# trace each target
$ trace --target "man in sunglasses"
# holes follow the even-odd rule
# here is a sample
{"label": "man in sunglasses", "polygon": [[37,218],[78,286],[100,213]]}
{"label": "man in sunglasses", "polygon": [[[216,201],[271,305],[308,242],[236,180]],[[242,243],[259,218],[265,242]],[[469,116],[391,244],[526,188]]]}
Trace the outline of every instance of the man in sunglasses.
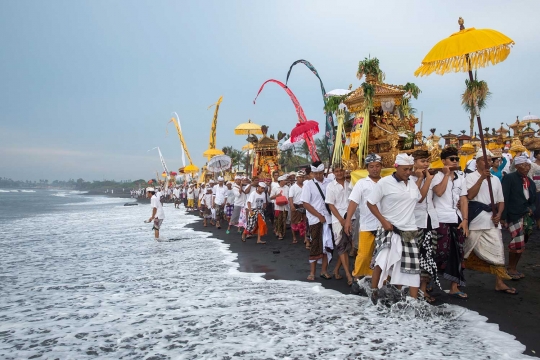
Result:
{"label": "man in sunglasses", "polygon": [[431,183],[434,196],[433,201],[439,222],[438,235],[438,243],[434,258],[438,268],[443,272],[444,278],[451,281],[450,296],[463,300],[467,299],[467,295],[458,288],[465,285],[465,281],[462,268],[463,256],[463,245],[468,232],[468,210],[467,189],[464,177],[461,172],[451,171],[450,168],[459,166],[458,150],[453,147],[447,147],[441,151],[441,159],[444,165],[443,169],[435,175]]}

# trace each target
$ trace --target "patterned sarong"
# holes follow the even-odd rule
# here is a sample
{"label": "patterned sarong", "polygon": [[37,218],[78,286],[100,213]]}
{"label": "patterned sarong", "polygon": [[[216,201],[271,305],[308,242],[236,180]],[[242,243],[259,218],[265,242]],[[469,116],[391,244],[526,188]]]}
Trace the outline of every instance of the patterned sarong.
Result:
{"label": "patterned sarong", "polygon": [[[417,231],[403,231],[395,230],[395,232],[401,236],[402,253],[401,262],[401,272],[408,274],[420,274],[421,271],[420,266],[420,255],[417,241],[418,233]],[[391,241],[394,231],[387,231],[380,227],[377,231],[375,238],[375,243],[376,245],[372,263],[372,267],[374,267],[374,262],[377,256],[382,249],[391,247]]]}
{"label": "patterned sarong", "polygon": [[533,222],[530,216],[526,215],[515,222],[509,222],[508,227],[512,239],[509,245],[509,251],[513,253],[523,253],[528,237],[532,232],[533,226]]}
{"label": "patterned sarong", "polygon": [[276,233],[282,236],[286,235],[285,234],[287,217],[287,211],[283,211],[277,210],[275,212],[275,225],[274,229]]}
{"label": "patterned sarong", "polygon": [[421,278],[424,274],[424,272],[428,274],[430,278],[434,280],[438,287],[442,289],[441,285],[438,278],[437,271],[437,267],[436,263],[434,259],[434,248],[436,248],[437,242],[437,238],[435,230],[420,229],[419,232],[420,237],[419,238],[420,267],[422,271]]}
{"label": "patterned sarong", "polygon": [[299,233],[301,237],[305,236],[306,231],[306,227],[305,210],[302,205],[297,205],[295,204],[296,211],[291,212],[291,226],[292,230],[297,232]]}
{"label": "patterned sarong", "polygon": [[254,209],[256,210],[252,210],[252,214],[247,217],[246,232],[250,234],[255,234],[257,233],[262,236],[266,234],[267,230],[264,215],[264,210]]}
{"label": "patterned sarong", "polygon": [[439,270],[443,272],[444,278],[458,284],[458,286],[465,286],[466,284],[463,272],[464,245],[465,239],[462,229],[458,229],[458,224],[446,223],[439,223],[439,227],[437,230],[437,249],[434,258]]}
{"label": "patterned sarong", "polygon": [[233,204],[229,204],[231,205],[226,205],[225,208],[225,215],[230,218],[231,217],[233,212],[234,206]]}
{"label": "patterned sarong", "polygon": [[313,261],[317,261],[323,258],[323,223],[318,223],[310,226],[310,231],[311,243],[309,258],[310,262]]}

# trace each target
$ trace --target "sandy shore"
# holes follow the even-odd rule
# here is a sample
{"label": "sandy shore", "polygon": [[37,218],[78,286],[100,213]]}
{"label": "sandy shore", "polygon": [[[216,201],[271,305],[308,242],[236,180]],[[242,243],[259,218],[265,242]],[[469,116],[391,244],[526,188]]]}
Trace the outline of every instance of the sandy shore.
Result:
{"label": "sandy shore", "polygon": [[[519,281],[507,281],[508,285],[519,290],[519,295],[513,296],[494,292],[494,276],[487,274],[465,270],[467,285],[463,290],[470,296],[468,300],[455,299],[438,289],[431,294],[437,298],[435,305],[446,303],[456,304],[475,311],[488,318],[489,322],[497,323],[502,331],[512,334],[522,343],[527,346],[526,354],[539,357],[540,351],[539,337],[540,329],[540,231],[536,231],[531,238],[519,266],[520,271],[525,274],[526,278]],[[284,240],[279,240],[272,234],[266,236],[267,245],[255,244],[256,239],[249,239],[244,244],[235,228],[230,234],[226,234],[226,227],[218,230],[214,227],[203,227],[202,220],[188,226],[195,230],[211,232],[215,237],[220,239],[230,246],[230,250],[238,255],[241,272],[265,273],[265,279],[276,279],[305,281],[309,273],[308,262],[308,252],[304,247],[303,243],[292,244],[292,237],[289,230]],[[346,294],[350,294],[350,288],[347,284],[345,276],[342,280],[327,280],[317,277],[315,281],[322,284],[326,288],[336,290]],[[509,242],[508,232],[503,231],[505,244]],[[443,289],[449,289],[448,283],[443,281]],[[335,264],[334,259],[328,268],[330,272]]]}

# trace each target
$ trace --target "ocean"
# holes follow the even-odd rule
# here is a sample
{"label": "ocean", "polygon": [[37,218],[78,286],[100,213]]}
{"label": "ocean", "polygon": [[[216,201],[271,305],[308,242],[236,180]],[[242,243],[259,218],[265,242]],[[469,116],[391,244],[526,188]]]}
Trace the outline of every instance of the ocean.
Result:
{"label": "ocean", "polygon": [[166,241],[154,242],[150,224],[143,223],[151,214],[149,205],[122,206],[133,200],[84,195],[78,192],[37,190],[33,192],[7,190],[0,190],[0,359],[237,359],[526,359],[523,345],[475,312],[456,306],[433,307],[415,302],[400,303],[390,308],[373,306],[366,298],[329,291],[314,283],[263,279],[261,274],[239,272],[236,257],[223,242],[206,234],[185,227],[197,219],[167,203],[161,235]]}

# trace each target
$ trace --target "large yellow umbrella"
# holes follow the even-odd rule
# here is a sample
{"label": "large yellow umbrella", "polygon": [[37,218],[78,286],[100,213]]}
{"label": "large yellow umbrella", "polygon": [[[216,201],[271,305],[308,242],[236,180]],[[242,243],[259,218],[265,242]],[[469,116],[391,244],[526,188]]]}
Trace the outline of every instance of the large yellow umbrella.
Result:
{"label": "large yellow umbrella", "polygon": [[203,154],[203,156],[208,157],[209,159],[214,156],[219,155],[224,155],[224,152],[221,150],[214,148],[210,148],[212,149],[207,149]]}
{"label": "large yellow umbrella", "polygon": [[249,143],[245,145],[242,148],[243,152],[244,151],[255,149],[254,148],[253,144]]}
{"label": "large yellow umbrella", "polygon": [[236,127],[234,131],[235,135],[246,135],[255,134],[262,135],[263,133],[261,129],[261,126],[253,123],[249,120],[247,121],[249,122],[240,124]]}
{"label": "large yellow umbrella", "polygon": [[[489,29],[474,29],[476,28],[465,29],[463,20],[460,16],[458,23],[460,26],[460,31],[441,41],[435,45],[423,60],[421,65],[415,72],[415,76],[422,76],[431,74],[434,72],[441,75],[450,72],[468,72],[470,81],[474,81],[472,70],[484,67],[490,64],[494,65],[505,60],[508,56],[514,41],[498,31]],[[479,129],[479,133],[485,162],[487,164],[486,150],[478,105],[475,110]],[[491,202],[495,214],[494,201],[490,178],[488,177],[488,186],[490,194]]]}
{"label": "large yellow umbrella", "polygon": [[192,164],[188,164],[190,165],[185,166],[183,170],[185,174],[186,173],[191,173],[193,174],[198,172],[199,170],[200,169],[196,166]]}

